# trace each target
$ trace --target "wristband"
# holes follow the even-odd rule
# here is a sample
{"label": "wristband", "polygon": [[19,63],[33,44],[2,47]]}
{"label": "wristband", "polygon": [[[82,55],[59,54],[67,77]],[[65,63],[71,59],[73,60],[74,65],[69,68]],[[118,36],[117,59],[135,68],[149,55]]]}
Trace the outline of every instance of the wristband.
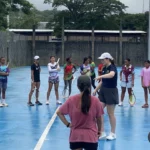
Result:
{"label": "wristband", "polygon": [[70,124],[69,122],[66,126],[67,126],[67,129],[70,125]]}

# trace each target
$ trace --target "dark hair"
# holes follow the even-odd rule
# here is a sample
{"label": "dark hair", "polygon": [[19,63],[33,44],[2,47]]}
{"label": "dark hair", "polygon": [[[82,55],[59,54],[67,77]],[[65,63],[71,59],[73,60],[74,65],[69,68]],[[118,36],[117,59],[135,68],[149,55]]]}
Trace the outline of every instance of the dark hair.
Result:
{"label": "dark hair", "polygon": [[71,58],[72,57],[68,57],[67,59],[66,57],[66,62],[68,62]]}
{"label": "dark hair", "polygon": [[0,57],[0,63],[2,59],[6,57]]}
{"label": "dark hair", "polygon": [[115,66],[115,60],[113,59],[114,60],[110,59],[108,60],[112,63],[111,64]]}
{"label": "dark hair", "polygon": [[127,60],[128,62],[132,61],[128,58],[124,59]]}
{"label": "dark hair", "polygon": [[88,59],[92,60],[92,57],[90,56],[88,56]]}
{"label": "dark hair", "polygon": [[144,63],[149,63],[150,65],[150,61],[149,60],[145,60],[147,61],[144,61]]}
{"label": "dark hair", "polygon": [[83,61],[83,65],[88,59],[86,56]]}
{"label": "dark hair", "polygon": [[[82,100],[81,105],[81,112],[86,115],[88,114],[91,104],[91,92],[89,88],[90,88],[91,84],[91,83],[90,79],[87,75],[86,78],[87,81],[87,76],[89,79],[88,78],[88,83],[87,84],[83,82],[80,83],[80,82],[82,79],[80,81],[80,77],[79,76],[78,83],[78,88],[79,88],[82,93],[83,91],[83,94],[81,98],[81,102]],[[82,75],[81,79],[83,77]]]}
{"label": "dark hair", "polygon": [[53,57],[55,58],[55,56],[51,56],[50,55],[50,59]]}
{"label": "dark hair", "polygon": [[[55,59],[55,56],[50,56],[50,59],[54,57]],[[51,60],[50,61],[51,63]]]}

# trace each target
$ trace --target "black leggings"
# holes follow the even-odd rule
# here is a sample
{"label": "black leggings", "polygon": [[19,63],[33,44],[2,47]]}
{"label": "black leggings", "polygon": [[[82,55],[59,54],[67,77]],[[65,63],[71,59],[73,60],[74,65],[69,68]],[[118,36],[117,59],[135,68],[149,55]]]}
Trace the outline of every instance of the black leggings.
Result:
{"label": "black leggings", "polygon": [[64,91],[66,91],[69,84],[69,97],[71,95],[72,87],[72,79],[70,80],[64,80],[65,88],[64,86]]}
{"label": "black leggings", "polygon": [[96,89],[95,82],[95,80],[94,80],[96,76],[94,72],[94,75],[91,76],[91,83],[94,89]]}

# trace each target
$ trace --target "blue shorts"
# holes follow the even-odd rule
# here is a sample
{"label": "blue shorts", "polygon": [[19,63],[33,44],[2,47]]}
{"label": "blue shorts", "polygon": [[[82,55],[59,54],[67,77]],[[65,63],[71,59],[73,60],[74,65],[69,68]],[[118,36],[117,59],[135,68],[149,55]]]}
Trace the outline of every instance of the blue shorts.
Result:
{"label": "blue shorts", "polygon": [[5,79],[0,79],[0,88],[3,89],[7,89],[7,80]]}

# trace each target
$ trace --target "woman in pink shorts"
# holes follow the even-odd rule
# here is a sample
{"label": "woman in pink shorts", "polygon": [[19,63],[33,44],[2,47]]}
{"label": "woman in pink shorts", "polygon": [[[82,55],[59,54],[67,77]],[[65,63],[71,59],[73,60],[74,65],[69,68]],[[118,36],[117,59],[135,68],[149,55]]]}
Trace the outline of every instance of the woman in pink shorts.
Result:
{"label": "woman in pink shorts", "polygon": [[145,61],[144,66],[146,66],[142,69],[141,76],[141,84],[144,90],[145,102],[145,104],[141,107],[144,108],[148,108],[149,107],[148,100],[148,90],[150,86],[150,61],[148,60],[149,61]]}
{"label": "woman in pink shorts", "polygon": [[[84,150],[82,149],[89,150],[97,150],[98,146],[98,138],[101,134],[102,116],[104,112],[103,111],[102,105],[99,100],[99,99],[93,96],[91,96],[91,78],[85,75],[83,75],[78,78],[77,85],[78,89],[80,90],[80,94],[75,95],[70,97],[69,98],[60,108],[57,113],[57,114],[61,120],[66,126],[67,127],[71,128],[70,137],[70,149],[75,150]],[[71,120],[71,123],[68,122],[64,115],[69,115]]]}

